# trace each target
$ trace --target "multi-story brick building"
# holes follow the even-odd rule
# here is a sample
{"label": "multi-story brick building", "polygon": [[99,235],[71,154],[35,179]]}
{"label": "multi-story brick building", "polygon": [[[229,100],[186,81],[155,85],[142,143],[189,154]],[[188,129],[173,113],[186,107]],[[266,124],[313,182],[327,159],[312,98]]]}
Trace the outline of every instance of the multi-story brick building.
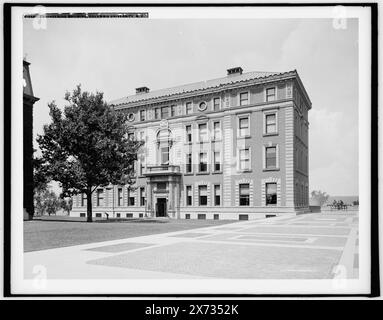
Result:
{"label": "multi-story brick building", "polygon": [[[262,72],[243,73],[241,67],[227,69],[226,77],[151,92],[147,87],[136,88],[136,94],[110,102],[115,109],[125,113],[130,126],[128,134],[145,141],[136,164],[137,180],[133,189],[123,186],[111,186],[97,190],[93,196],[93,211],[95,216],[103,216],[106,211],[110,216],[119,217],[168,216],[172,218],[227,219],[250,219],[261,216],[308,211],[309,188],[308,169],[308,112],[311,108],[311,102],[297,72],[293,71],[280,73]],[[87,203],[81,194],[74,198],[73,215],[85,216]]]}

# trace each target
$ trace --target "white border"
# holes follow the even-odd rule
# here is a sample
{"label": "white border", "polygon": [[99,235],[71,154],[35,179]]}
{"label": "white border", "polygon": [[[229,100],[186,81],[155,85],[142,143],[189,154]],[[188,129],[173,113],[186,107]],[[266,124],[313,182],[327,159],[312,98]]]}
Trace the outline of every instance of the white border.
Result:
{"label": "white border", "polygon": [[[22,24],[21,17],[23,13],[33,13],[33,8],[12,7],[12,114],[12,152],[11,156],[12,164],[11,173],[12,185],[11,212],[12,218],[11,229],[12,233],[11,262],[11,289],[14,294],[117,294],[180,294],[184,293],[207,294],[351,294],[367,294],[370,289],[370,203],[370,143],[366,143],[370,138],[370,79],[371,65],[370,52],[371,48],[370,39],[371,29],[369,8],[355,7],[347,7],[345,13],[348,18],[359,18],[359,107],[359,123],[359,158],[360,168],[359,173],[360,195],[360,240],[359,244],[360,276],[359,280],[345,280],[342,286],[334,286],[334,280],[230,280],[226,279],[192,280],[80,280],[48,280],[45,290],[35,290],[32,280],[23,280],[23,210],[19,195],[23,187],[23,179],[21,174],[23,165],[23,155],[22,125],[22,40]],[[158,8],[120,8],[97,7],[96,9],[75,7],[57,8],[49,7],[46,12],[115,12],[119,11],[142,12],[148,11],[151,19],[195,19],[207,18],[211,19],[266,18],[270,19],[287,18],[337,18],[334,7],[284,7],[272,8],[258,7],[218,8],[210,7],[201,9],[196,7]]]}

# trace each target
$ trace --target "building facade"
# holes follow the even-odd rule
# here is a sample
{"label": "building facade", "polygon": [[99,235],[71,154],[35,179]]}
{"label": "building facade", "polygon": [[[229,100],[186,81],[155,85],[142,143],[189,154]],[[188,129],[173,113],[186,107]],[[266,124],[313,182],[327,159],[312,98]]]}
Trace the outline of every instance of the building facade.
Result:
{"label": "building facade", "polygon": [[[124,113],[129,124],[128,135],[144,141],[136,163],[137,180],[133,188],[126,186],[111,186],[96,190],[93,195],[93,214],[97,217],[104,217],[105,212],[114,218],[145,217],[165,217],[187,219],[247,219],[291,213],[307,212],[309,203],[308,152],[308,112],[311,108],[311,102],[296,70],[282,73],[258,72],[243,73],[242,67],[228,69],[226,77],[151,92],[147,87],[136,88],[136,94],[109,103],[117,110]],[[86,200],[82,194],[74,197],[72,216],[86,216]]]}
{"label": "building facade", "polygon": [[35,97],[33,93],[32,85],[29,68],[30,63],[23,59],[23,77],[24,81],[23,94],[23,166],[23,179],[24,183],[23,192],[23,196],[24,220],[32,219],[34,212],[33,191],[34,187],[33,178],[33,166],[32,162],[33,158],[33,106],[35,102],[39,100],[39,98]]}

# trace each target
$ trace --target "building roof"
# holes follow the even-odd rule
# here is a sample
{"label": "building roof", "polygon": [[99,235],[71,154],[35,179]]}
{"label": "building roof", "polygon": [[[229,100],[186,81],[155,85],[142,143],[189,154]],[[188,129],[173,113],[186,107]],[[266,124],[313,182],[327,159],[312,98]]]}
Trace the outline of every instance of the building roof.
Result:
{"label": "building roof", "polygon": [[264,79],[275,76],[285,75],[290,73],[294,73],[297,71],[281,72],[264,72],[255,71],[234,75],[230,75],[225,77],[204,81],[163,89],[151,91],[151,92],[137,94],[125,97],[115,100],[108,102],[111,104],[116,106],[152,99],[163,97],[168,97],[174,95],[187,93],[197,91],[215,88],[222,86],[258,79]]}

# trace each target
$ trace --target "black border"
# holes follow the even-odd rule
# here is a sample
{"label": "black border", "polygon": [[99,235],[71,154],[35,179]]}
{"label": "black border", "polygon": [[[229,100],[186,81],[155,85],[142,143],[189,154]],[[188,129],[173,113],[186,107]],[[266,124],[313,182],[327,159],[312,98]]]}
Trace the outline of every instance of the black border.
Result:
{"label": "black border", "polygon": [[[378,3],[367,3],[101,3],[8,3],[3,3],[4,15],[3,19],[4,31],[4,279],[4,297],[146,297],[150,298],[159,297],[203,297],[207,298],[230,297],[236,298],[261,297],[273,298],[306,297],[318,298],[325,297],[380,297],[379,252],[378,195]],[[12,7],[31,7],[36,5],[50,7],[174,7],[236,7],[240,6],[247,7],[321,7],[325,6],[370,7],[371,11],[371,289],[369,294],[237,294],[107,294],[11,294],[11,287],[11,101],[11,16]]]}

